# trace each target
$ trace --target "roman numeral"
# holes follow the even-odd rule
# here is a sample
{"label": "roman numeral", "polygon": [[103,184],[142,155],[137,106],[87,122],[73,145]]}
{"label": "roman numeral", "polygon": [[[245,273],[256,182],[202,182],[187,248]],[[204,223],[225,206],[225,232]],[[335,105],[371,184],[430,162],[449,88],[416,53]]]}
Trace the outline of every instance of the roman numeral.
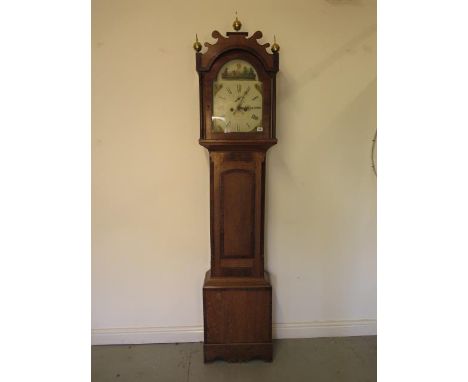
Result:
{"label": "roman numeral", "polygon": [[241,87],[242,87],[239,83],[237,86],[237,92],[240,93],[241,91]]}
{"label": "roman numeral", "polygon": [[232,94],[232,92],[230,88],[228,86],[226,89],[229,94]]}
{"label": "roman numeral", "polygon": [[258,116],[254,114],[252,114],[251,119],[258,120]]}

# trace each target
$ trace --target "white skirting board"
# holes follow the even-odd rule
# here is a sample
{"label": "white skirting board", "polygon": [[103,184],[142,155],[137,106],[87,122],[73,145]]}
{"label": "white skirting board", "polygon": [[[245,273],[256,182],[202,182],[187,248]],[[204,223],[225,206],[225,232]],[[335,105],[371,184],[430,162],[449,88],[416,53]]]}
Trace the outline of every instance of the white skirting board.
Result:
{"label": "white skirting board", "polygon": [[[179,327],[156,327],[92,329],[92,345],[123,344],[164,343],[187,342],[199,342],[203,341],[203,326],[183,326]],[[273,338],[277,339],[294,338],[339,337],[348,336],[377,335],[377,321],[374,319],[363,319],[361,320],[323,321],[319,321],[295,323],[281,323],[273,324]]]}

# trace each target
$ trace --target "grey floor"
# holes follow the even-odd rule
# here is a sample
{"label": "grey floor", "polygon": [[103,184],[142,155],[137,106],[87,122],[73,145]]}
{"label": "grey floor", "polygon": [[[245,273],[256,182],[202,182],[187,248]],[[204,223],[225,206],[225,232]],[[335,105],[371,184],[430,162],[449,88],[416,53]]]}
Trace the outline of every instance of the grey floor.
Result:
{"label": "grey floor", "polygon": [[376,381],[376,366],[377,340],[375,336],[349,337],[278,340],[274,341],[274,359],[272,363],[253,361],[246,363],[229,363],[221,361],[203,364],[203,351],[201,343],[99,346],[92,346],[92,382],[100,382],[111,381],[115,382],[146,381],[179,382],[209,382],[213,381],[222,382],[241,381],[298,382],[302,381],[325,382],[367,382]]}

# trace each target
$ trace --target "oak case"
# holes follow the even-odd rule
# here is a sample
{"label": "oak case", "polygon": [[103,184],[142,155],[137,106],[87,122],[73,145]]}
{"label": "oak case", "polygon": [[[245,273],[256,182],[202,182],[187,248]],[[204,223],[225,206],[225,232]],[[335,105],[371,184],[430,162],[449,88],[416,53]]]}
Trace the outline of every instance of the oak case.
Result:
{"label": "oak case", "polygon": [[[272,289],[268,275],[264,268],[264,222],[266,151],[276,143],[275,114],[276,75],[278,71],[279,57],[277,49],[273,54],[267,52],[268,44],[260,45],[257,41],[263,34],[257,31],[248,39],[248,32],[228,32],[226,38],[216,31],[211,34],[218,41],[213,45],[205,43],[208,49],[205,53],[196,52],[196,68],[199,75],[200,97],[200,144],[210,151],[210,217],[211,269],[206,273],[203,288],[204,334],[204,362],[219,359],[230,361],[244,361],[257,358],[272,361]],[[212,128],[213,106],[213,84],[221,68],[230,60],[242,60],[250,64],[255,70],[263,89],[261,131],[243,132],[217,132]],[[235,112],[243,113],[240,102]]]}

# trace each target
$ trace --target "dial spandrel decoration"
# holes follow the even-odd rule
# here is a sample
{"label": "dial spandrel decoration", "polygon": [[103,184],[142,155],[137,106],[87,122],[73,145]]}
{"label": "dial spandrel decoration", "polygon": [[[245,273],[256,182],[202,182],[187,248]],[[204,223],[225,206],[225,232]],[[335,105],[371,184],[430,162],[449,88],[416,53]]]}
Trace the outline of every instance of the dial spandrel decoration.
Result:
{"label": "dial spandrel decoration", "polygon": [[244,60],[238,59],[234,59],[226,63],[220,70],[215,81],[213,83],[213,102],[212,131],[218,133],[245,132],[243,133],[256,132],[262,132],[263,91],[261,82],[255,69],[251,64]]}

